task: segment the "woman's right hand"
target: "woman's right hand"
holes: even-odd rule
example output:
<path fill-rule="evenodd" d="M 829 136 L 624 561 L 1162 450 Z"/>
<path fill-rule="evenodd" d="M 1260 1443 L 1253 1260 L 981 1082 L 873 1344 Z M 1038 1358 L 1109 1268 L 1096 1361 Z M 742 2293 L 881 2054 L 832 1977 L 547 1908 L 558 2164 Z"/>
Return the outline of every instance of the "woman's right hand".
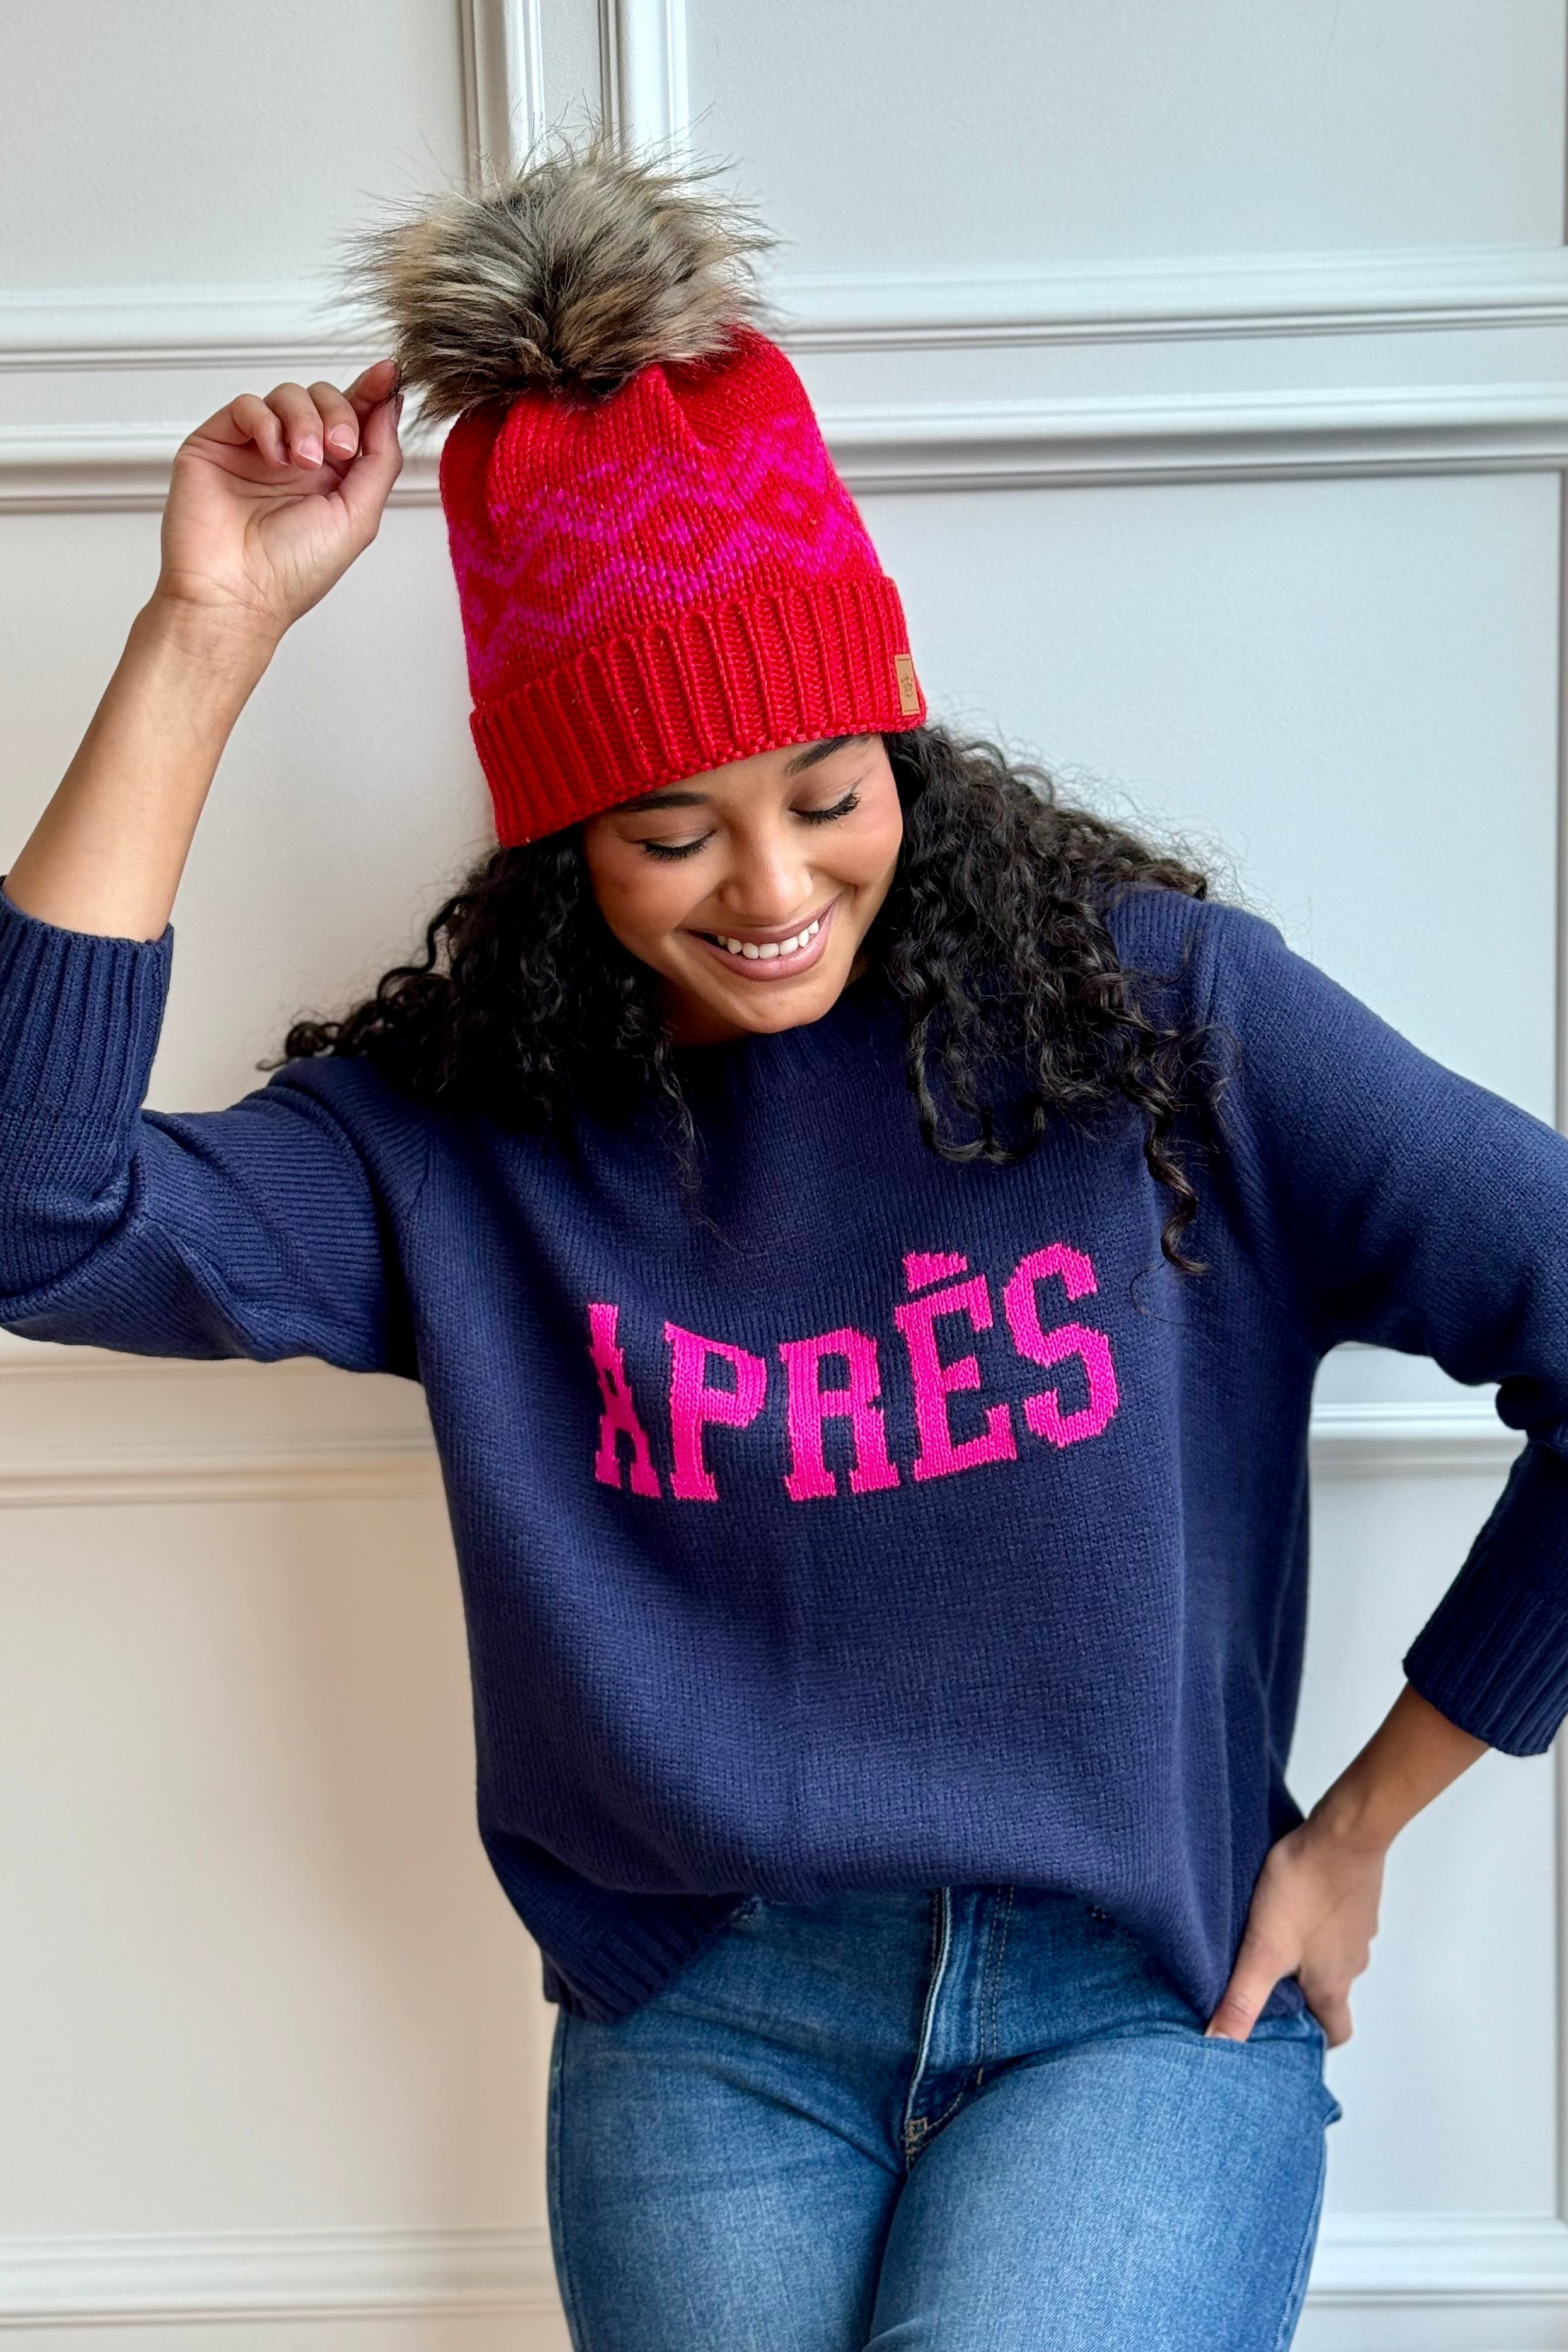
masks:
<path fill-rule="evenodd" d="M 195 428 L 176 451 L 162 527 L 162 564 L 154 599 L 183 615 L 270 647 L 291 624 L 321 599 L 375 535 L 384 506 L 403 465 L 397 433 L 397 363 L 390 357 L 374 362 L 343 391 L 326 381 L 279 383 L 268 395 L 243 394 Z"/>

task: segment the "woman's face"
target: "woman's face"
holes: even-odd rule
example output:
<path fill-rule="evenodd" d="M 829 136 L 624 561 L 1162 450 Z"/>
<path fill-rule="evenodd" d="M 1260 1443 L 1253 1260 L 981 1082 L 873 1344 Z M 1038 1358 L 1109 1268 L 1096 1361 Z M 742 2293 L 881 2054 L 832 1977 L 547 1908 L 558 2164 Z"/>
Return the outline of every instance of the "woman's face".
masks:
<path fill-rule="evenodd" d="M 903 829 L 894 776 L 880 736 L 874 734 L 784 747 L 702 773 L 584 822 L 583 840 L 593 891 L 605 919 L 621 945 L 662 976 L 667 1016 L 677 1045 L 700 1045 L 812 1023 L 828 1010 L 849 979 L 857 954 L 891 883 Z"/>

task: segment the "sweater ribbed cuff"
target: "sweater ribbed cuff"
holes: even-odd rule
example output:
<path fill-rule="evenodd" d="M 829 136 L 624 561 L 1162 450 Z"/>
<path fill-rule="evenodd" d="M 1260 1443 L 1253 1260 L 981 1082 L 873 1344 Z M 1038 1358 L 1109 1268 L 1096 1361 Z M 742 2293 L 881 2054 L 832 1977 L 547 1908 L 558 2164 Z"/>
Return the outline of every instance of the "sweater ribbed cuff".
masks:
<path fill-rule="evenodd" d="M 1544 1752 L 1568 1712 L 1568 1462 L 1547 1442 L 1530 1443 L 1515 1461 L 1502 1496 L 1454 1582 L 1403 1660 L 1406 1677 L 1418 1693 L 1460 1727 L 1506 1753 L 1521 1756 Z"/>
<path fill-rule="evenodd" d="M 116 1125 L 135 1113 L 143 1099 L 166 1001 L 173 942 L 172 925 L 154 941 L 85 933 L 45 921 L 17 908 L 0 886 L 0 1111 Z"/>

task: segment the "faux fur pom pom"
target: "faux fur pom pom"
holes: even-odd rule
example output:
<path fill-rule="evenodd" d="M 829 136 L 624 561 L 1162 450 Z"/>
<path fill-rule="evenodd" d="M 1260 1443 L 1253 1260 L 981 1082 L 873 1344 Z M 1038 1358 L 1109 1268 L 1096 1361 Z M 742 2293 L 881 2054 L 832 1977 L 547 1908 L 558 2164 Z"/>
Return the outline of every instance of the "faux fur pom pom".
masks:
<path fill-rule="evenodd" d="M 700 188 L 710 171 L 661 165 L 619 152 L 609 134 L 597 131 L 584 143 L 554 152 L 472 194 L 452 192 L 402 220 L 358 233 L 349 239 L 348 290 L 392 325 L 404 388 L 421 394 L 421 417 L 438 422 L 486 401 L 508 403 L 526 390 L 551 389 L 588 398 L 606 397 L 648 362 L 694 361 L 723 349 L 732 325 L 756 320 L 763 310 L 752 273 L 752 256 L 775 242 L 742 208 Z"/>

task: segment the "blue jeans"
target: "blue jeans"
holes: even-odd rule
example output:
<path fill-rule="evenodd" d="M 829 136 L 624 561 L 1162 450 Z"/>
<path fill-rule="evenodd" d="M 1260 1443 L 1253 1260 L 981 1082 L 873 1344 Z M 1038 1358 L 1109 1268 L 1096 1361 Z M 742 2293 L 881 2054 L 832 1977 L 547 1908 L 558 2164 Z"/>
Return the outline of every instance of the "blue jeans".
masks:
<path fill-rule="evenodd" d="M 1246 2044 L 1203 2038 L 1204 2021 L 1131 1935 L 1076 1897 L 1005 1886 L 838 1895 L 813 1905 L 749 1898 L 714 1940 L 640 2010 L 610 2023 L 559 2016 L 552 2060 L 548 2137 L 551 2228 L 558 2277 L 576 2352 L 1275 2352 L 1295 2334 L 1318 2225 L 1328 2125 L 1340 2112 L 1322 2082 L 1323 2032 L 1309 2012 L 1261 2021 Z"/>

